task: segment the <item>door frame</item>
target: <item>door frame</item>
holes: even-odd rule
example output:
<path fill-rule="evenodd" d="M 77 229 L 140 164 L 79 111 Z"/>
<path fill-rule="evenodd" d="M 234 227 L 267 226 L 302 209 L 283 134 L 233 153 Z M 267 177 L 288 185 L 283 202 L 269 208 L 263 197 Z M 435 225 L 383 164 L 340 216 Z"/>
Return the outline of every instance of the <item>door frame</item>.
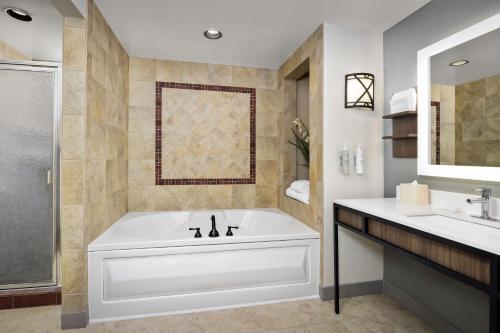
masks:
<path fill-rule="evenodd" d="M 61 273 L 60 268 L 61 249 L 60 242 L 60 179 L 61 161 L 60 157 L 61 153 L 62 123 L 62 63 L 58 62 L 28 61 L 20 61 L 0 60 L 0 69 L 4 69 L 37 72 L 48 72 L 54 74 L 53 111 L 53 138 L 52 149 L 53 153 L 52 168 L 52 196 L 53 194 L 52 207 L 53 241 L 52 276 L 52 281 L 48 282 L 0 285 L 0 290 L 55 286 L 60 284 Z"/>

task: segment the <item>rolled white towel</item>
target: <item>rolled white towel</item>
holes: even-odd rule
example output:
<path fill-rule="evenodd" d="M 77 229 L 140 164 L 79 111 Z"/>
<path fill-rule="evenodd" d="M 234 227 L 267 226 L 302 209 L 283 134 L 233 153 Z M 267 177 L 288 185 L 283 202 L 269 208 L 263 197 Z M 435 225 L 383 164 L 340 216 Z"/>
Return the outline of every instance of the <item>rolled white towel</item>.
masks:
<path fill-rule="evenodd" d="M 309 192 L 304 193 L 300 193 L 295 191 L 289 187 L 286 191 L 286 195 L 290 197 L 306 204 L 309 204 Z"/>
<path fill-rule="evenodd" d="M 291 183 L 290 188 L 294 191 L 300 193 L 309 193 L 309 181 L 307 180 L 298 180 Z"/>

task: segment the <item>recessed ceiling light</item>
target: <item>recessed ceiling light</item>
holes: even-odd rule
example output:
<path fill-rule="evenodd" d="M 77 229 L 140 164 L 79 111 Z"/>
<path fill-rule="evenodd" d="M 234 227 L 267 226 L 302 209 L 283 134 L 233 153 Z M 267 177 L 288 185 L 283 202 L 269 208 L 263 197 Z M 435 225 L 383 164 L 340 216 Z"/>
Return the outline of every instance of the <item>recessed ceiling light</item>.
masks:
<path fill-rule="evenodd" d="M 4 9 L 4 12 L 11 17 L 17 20 L 28 22 L 32 21 L 32 15 L 28 12 L 24 10 L 17 8 L 13 7 L 9 7 Z"/>
<path fill-rule="evenodd" d="M 206 38 L 211 39 L 220 39 L 222 36 L 222 32 L 216 29 L 207 29 L 209 30 L 205 30 L 204 33 L 203 33 Z"/>
<path fill-rule="evenodd" d="M 467 60 L 459 60 L 455 61 L 451 63 L 450 62 L 450 66 L 454 67 L 461 66 L 468 64 L 470 62 Z"/>

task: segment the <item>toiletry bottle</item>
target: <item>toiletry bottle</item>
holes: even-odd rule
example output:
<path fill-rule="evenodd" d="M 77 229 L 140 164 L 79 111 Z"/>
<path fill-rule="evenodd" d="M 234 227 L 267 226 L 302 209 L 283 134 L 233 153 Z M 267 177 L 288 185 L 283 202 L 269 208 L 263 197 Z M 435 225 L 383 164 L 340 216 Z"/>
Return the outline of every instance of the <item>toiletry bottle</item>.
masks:
<path fill-rule="evenodd" d="M 358 144 L 355 152 L 354 159 L 355 169 L 355 173 L 359 175 L 363 175 L 364 171 L 363 160 L 364 162 L 363 151 L 361 147 L 361 144 Z"/>
<path fill-rule="evenodd" d="M 349 172 L 350 166 L 349 167 L 350 160 L 350 155 L 349 150 L 348 143 L 344 143 L 343 148 L 340 153 L 340 169 L 343 175 L 349 175 L 350 171 Z"/>

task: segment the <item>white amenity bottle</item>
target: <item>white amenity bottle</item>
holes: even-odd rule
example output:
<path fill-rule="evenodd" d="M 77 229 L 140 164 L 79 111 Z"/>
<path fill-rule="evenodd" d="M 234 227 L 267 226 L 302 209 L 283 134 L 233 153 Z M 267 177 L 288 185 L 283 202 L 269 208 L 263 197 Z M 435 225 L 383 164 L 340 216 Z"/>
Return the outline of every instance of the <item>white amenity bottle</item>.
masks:
<path fill-rule="evenodd" d="M 343 148 L 340 153 L 340 169 L 343 175 L 344 175 L 348 176 L 350 172 L 349 171 L 350 167 L 349 164 L 350 156 L 348 143 L 344 143 Z"/>
<path fill-rule="evenodd" d="M 355 153 L 355 170 L 356 174 L 361 175 L 363 175 L 364 171 L 363 160 L 364 162 L 363 151 L 361 148 L 361 144 L 358 144 Z"/>

